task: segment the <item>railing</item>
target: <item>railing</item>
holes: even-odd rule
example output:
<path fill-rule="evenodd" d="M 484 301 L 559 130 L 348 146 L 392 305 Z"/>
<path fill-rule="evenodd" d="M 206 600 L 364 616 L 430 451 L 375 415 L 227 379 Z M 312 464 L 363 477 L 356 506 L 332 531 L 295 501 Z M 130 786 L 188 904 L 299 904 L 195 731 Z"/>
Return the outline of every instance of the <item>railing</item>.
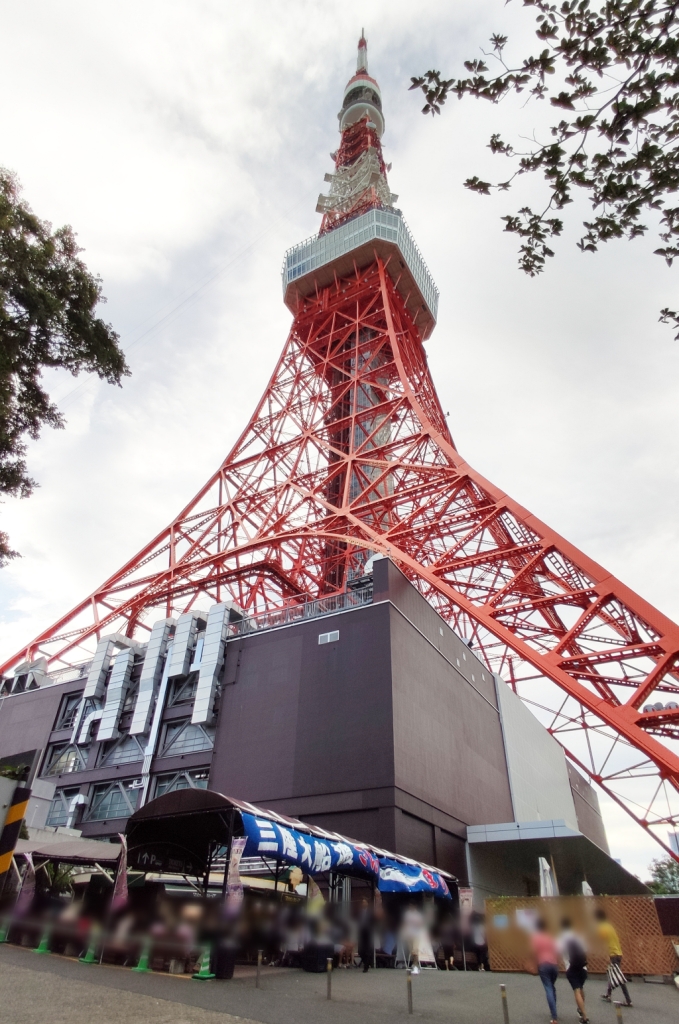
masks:
<path fill-rule="evenodd" d="M 229 627 L 232 636 L 248 634 L 266 629 L 271 629 L 292 624 L 296 622 L 312 619 L 372 603 L 372 584 L 368 586 L 323 598 L 287 605 L 279 609 L 260 612 L 233 623 Z M 41 687 L 50 686 L 67 680 L 85 678 L 91 661 L 74 667 L 55 670 L 45 677 Z"/>
<path fill-rule="evenodd" d="M 439 291 L 416 243 L 400 211 L 372 209 L 321 236 L 315 235 L 299 243 L 286 252 L 282 272 L 284 294 L 289 284 L 315 269 L 375 238 L 381 238 L 397 244 L 432 315 L 436 319 L 438 309 Z"/>
<path fill-rule="evenodd" d="M 257 613 L 231 625 L 233 635 L 242 635 L 267 629 L 271 629 L 332 614 L 372 603 L 373 589 L 370 585 L 364 588 L 306 602 L 302 604 L 292 604 L 282 608 Z"/>

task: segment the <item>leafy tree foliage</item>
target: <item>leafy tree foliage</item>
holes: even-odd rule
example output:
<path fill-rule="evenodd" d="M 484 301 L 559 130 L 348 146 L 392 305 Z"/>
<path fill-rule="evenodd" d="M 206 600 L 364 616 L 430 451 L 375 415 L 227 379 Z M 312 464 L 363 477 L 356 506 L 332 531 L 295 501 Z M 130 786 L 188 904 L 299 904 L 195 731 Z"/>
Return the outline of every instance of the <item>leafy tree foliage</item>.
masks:
<path fill-rule="evenodd" d="M 10 765 L 0 765 L 0 777 L 4 777 L 12 780 L 21 781 L 27 776 L 29 769 L 29 765 L 20 765 L 16 766 Z"/>
<path fill-rule="evenodd" d="M 40 383 L 44 368 L 61 367 L 76 375 L 83 371 L 93 372 L 110 383 L 118 383 L 129 371 L 115 331 L 94 313 L 101 300 L 101 279 L 92 275 L 79 257 L 81 250 L 70 225 L 53 231 L 50 224 L 39 219 L 21 199 L 17 177 L 0 167 L 0 493 L 27 498 L 37 484 L 29 477 L 25 459 L 27 438 L 37 439 L 43 426 L 63 427 L 63 417 Z M 0 567 L 17 554 L 10 549 L 7 536 L 0 531 Z"/>
<path fill-rule="evenodd" d="M 71 894 L 73 890 L 73 880 L 75 876 L 75 870 L 72 866 L 52 861 L 44 862 L 36 873 L 36 883 L 39 888 L 48 892 L 53 896 L 58 896 L 64 894 Z"/>
<path fill-rule="evenodd" d="M 656 859 L 651 862 L 650 867 L 652 877 L 650 881 L 646 883 L 654 892 L 661 895 L 679 893 L 679 862 L 669 857 L 666 859 Z"/>
<path fill-rule="evenodd" d="M 437 70 L 412 79 L 411 89 L 421 89 L 427 99 L 422 113 L 439 114 L 449 96 L 482 98 L 497 103 L 512 92 L 538 100 L 548 100 L 558 113 L 548 139 L 519 152 L 498 134 L 491 135 L 489 149 L 512 160 L 516 167 L 507 179 L 493 184 L 475 176 L 464 182 L 467 189 L 490 195 L 491 189 L 508 190 L 518 175 L 541 173 L 546 186 L 545 204 L 536 211 L 526 206 L 504 217 L 505 230 L 520 237 L 519 267 L 531 276 L 540 273 L 553 253 L 549 241 L 562 233 L 563 221 L 557 214 L 573 200 L 574 188 L 585 189 L 594 213 L 577 245 L 585 252 L 595 252 L 600 243 L 619 237 L 635 238 L 648 231 L 644 219 L 651 213 L 659 222 L 660 247 L 654 251 L 670 265 L 679 254 L 679 208 L 675 195 L 679 187 L 679 3 L 666 0 L 564 0 L 560 5 L 543 0 L 523 0 L 524 6 L 535 8 L 537 22 L 536 33 L 541 50 L 511 65 L 504 56 L 508 37 L 495 33 L 491 38 L 492 51 L 481 59 L 464 61 L 468 77 L 443 79 Z M 664 308 L 660 320 L 679 328 L 679 313 Z"/>

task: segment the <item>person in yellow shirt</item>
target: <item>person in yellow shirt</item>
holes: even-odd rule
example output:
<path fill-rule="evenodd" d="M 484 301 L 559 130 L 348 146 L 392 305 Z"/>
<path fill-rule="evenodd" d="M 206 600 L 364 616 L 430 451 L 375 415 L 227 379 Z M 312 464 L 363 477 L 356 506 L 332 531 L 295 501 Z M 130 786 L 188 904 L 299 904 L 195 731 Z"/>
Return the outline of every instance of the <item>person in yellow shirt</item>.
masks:
<path fill-rule="evenodd" d="M 609 957 L 608 978 L 608 987 L 603 999 L 610 1002 L 613 989 L 620 986 L 626 1001 L 626 1006 L 631 1007 L 632 1003 L 626 983 L 626 979 L 621 969 L 622 951 L 619 937 L 615 928 L 607 919 L 603 908 L 598 908 L 595 912 L 595 917 L 598 922 L 597 931 L 599 937 L 606 945 Z"/>

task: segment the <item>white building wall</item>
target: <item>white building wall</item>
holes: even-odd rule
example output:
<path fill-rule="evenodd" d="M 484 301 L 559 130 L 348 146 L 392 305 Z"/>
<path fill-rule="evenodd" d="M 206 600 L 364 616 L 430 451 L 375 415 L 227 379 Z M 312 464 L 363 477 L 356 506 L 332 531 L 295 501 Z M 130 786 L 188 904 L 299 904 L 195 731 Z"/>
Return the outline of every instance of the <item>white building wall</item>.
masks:
<path fill-rule="evenodd" d="M 499 676 L 495 676 L 496 689 L 503 733 L 515 821 L 524 822 L 561 819 L 573 830 L 579 831 L 564 751 L 521 700 Z"/>

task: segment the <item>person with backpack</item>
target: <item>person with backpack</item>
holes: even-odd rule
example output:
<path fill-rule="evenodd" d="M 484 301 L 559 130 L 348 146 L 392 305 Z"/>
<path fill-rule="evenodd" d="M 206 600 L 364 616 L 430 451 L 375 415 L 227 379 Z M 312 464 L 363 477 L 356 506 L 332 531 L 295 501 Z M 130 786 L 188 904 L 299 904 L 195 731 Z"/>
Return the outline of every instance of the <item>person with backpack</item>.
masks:
<path fill-rule="evenodd" d="M 576 933 L 569 918 L 563 918 L 561 925 L 561 933 L 559 947 L 566 974 L 567 979 L 573 991 L 577 1009 L 581 1024 L 589 1024 L 585 1009 L 584 986 L 587 979 L 587 958 L 585 944 L 581 936 Z"/>

